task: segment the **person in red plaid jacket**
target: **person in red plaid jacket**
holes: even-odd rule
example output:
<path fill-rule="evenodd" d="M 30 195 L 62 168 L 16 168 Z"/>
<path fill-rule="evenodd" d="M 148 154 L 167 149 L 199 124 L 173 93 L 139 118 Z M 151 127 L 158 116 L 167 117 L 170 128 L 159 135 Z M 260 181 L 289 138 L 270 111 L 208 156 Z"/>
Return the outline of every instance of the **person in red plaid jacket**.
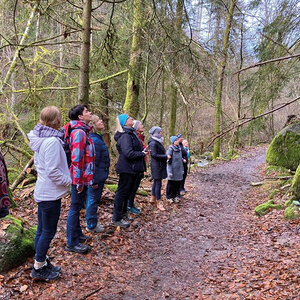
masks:
<path fill-rule="evenodd" d="M 92 118 L 92 114 L 85 105 L 77 105 L 70 110 L 69 113 L 70 122 L 64 126 L 66 135 L 70 132 L 69 141 L 69 145 L 71 153 L 71 159 L 70 172 L 72 180 L 71 195 L 71 202 L 67 219 L 67 245 L 65 249 L 68 251 L 79 253 L 87 253 L 90 247 L 82 244 L 88 237 L 83 234 L 80 224 L 80 210 L 82 209 L 86 196 L 88 186 L 92 184 L 94 175 L 95 155 L 94 144 L 89 135 L 92 128 L 88 125 Z"/>

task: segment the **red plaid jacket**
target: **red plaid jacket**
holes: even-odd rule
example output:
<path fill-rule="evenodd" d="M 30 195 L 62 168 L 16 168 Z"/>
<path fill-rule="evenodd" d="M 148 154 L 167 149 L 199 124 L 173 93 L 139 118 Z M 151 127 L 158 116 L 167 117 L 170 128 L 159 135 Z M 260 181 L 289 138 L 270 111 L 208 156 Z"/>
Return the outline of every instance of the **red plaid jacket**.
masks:
<path fill-rule="evenodd" d="M 91 185 L 93 181 L 94 172 L 95 164 L 95 153 L 94 144 L 92 140 L 89 135 L 92 128 L 85 123 L 81 121 L 74 120 L 67 123 L 64 127 L 66 132 L 68 132 L 68 126 L 71 126 L 71 128 L 82 127 L 77 129 L 79 130 L 73 129 L 71 132 L 69 142 L 71 153 L 71 161 L 70 172 L 72 180 L 72 184 L 77 185 Z"/>

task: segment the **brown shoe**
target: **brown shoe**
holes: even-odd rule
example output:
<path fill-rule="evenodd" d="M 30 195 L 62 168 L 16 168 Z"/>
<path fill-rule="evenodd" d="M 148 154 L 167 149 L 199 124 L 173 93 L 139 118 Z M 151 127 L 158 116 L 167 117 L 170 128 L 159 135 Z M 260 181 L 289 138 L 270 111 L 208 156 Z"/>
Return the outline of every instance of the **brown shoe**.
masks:
<path fill-rule="evenodd" d="M 162 201 L 157 201 L 157 208 L 161 211 L 165 211 L 165 209 L 163 205 Z"/>

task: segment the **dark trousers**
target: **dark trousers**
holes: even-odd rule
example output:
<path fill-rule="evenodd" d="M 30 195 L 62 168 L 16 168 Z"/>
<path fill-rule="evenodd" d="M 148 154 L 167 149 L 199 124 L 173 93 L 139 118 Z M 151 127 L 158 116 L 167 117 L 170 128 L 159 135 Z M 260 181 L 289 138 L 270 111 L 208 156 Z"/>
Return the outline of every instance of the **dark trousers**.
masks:
<path fill-rule="evenodd" d="M 113 216 L 112 219 L 114 221 L 120 221 L 124 216 L 127 212 L 127 209 L 128 199 L 132 190 L 132 186 L 136 185 L 137 175 L 134 174 L 122 173 L 119 176 L 118 187 L 115 195 L 114 202 Z"/>
<path fill-rule="evenodd" d="M 180 195 L 180 185 L 181 181 L 178 181 L 168 180 L 166 190 L 166 195 L 167 199 L 171 199 L 176 197 Z"/>
<path fill-rule="evenodd" d="M 154 179 L 154 181 L 152 185 L 152 196 L 155 196 L 157 201 L 161 199 L 161 191 L 162 183 L 162 179 Z"/>
<path fill-rule="evenodd" d="M 184 168 L 183 179 L 180 183 L 180 191 L 184 191 L 185 189 L 184 187 L 186 178 L 187 176 L 188 169 L 188 165 L 187 163 L 183 163 Z"/>
<path fill-rule="evenodd" d="M 71 202 L 67 218 L 67 244 L 69 247 L 73 247 L 79 244 L 79 237 L 83 235 L 82 230 L 80 224 L 80 211 L 83 207 L 86 196 L 87 190 L 87 186 L 84 186 L 83 192 L 79 193 L 77 192 L 76 185 L 72 184 L 71 191 Z"/>
<path fill-rule="evenodd" d="M 57 230 L 57 226 L 60 214 L 61 206 L 61 199 L 53 201 L 44 201 L 38 203 L 38 224 L 34 242 L 35 246 L 36 255 L 35 257 L 36 261 L 40 262 L 44 262 L 46 259 L 46 255 L 52 240 L 55 235 Z"/>
<path fill-rule="evenodd" d="M 138 175 L 135 179 L 133 184 L 131 188 L 130 194 L 128 200 L 128 207 L 132 207 L 136 206 L 134 204 L 134 199 L 136 195 L 136 193 L 139 187 L 139 186 L 142 178 L 143 177 Z"/>
<path fill-rule="evenodd" d="M 91 184 L 88 188 L 88 192 L 86 202 L 86 227 L 90 229 L 92 229 L 96 227 L 98 222 L 98 218 L 97 214 L 98 206 L 100 202 L 103 190 L 104 185 L 105 181 L 103 181 L 98 183 L 97 182 L 98 186 L 97 188 L 93 188 Z"/>

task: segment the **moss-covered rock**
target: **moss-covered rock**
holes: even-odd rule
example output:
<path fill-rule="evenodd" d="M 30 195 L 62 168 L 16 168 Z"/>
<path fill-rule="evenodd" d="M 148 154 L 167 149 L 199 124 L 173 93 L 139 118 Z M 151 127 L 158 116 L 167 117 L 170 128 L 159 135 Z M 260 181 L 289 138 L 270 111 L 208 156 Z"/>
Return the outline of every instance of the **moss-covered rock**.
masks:
<path fill-rule="evenodd" d="M 274 138 L 268 148 L 266 156 L 266 160 L 269 164 L 277 166 L 281 166 L 295 171 L 300 163 L 300 123 L 298 122 L 287 126 L 278 133 Z"/>
<path fill-rule="evenodd" d="M 114 192 L 118 191 L 117 190 L 118 185 L 116 184 L 112 184 L 108 185 L 104 185 L 111 191 Z M 148 196 L 148 192 L 144 190 L 138 189 L 136 193 L 137 194 L 143 196 Z"/>
<path fill-rule="evenodd" d="M 293 220 L 299 218 L 300 218 L 300 214 L 299 207 L 292 205 L 288 207 L 287 207 L 284 212 L 284 217 L 288 220 Z"/>
<path fill-rule="evenodd" d="M 15 218 L 9 215 L 2 219 L 1 218 L 2 226 L 6 223 L 5 229 L 0 232 L 1 239 L 0 240 L 0 272 L 4 272 L 8 270 L 13 267 L 17 266 L 21 264 L 25 261 L 27 257 L 34 255 L 34 238 L 36 230 L 36 226 L 26 229 L 25 227 L 25 223 L 23 220 Z"/>
<path fill-rule="evenodd" d="M 260 216 L 266 215 L 267 213 L 273 209 L 280 209 L 283 207 L 279 204 L 274 204 L 274 201 L 272 200 L 270 200 L 266 202 L 257 206 L 255 209 L 255 213 Z"/>
<path fill-rule="evenodd" d="M 291 190 L 295 196 L 296 198 L 300 198 L 300 166 L 298 166 L 295 174 L 293 178 L 291 186 Z"/>

